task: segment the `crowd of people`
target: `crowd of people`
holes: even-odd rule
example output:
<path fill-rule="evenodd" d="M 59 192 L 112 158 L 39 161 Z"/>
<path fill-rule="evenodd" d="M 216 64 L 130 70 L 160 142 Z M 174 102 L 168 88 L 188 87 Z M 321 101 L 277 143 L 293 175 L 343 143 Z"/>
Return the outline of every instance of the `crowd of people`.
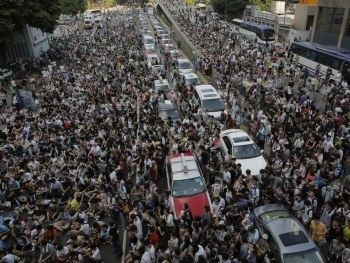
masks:
<path fill-rule="evenodd" d="M 154 106 L 161 95 L 152 92 L 152 82 L 157 76 L 151 73 L 144 60 L 142 39 L 132 10 L 126 7 L 108 13 L 102 29 L 93 31 L 76 28 L 53 40 L 52 47 L 23 78 L 3 83 L 16 89 L 31 91 L 36 107 L 27 109 L 18 96 L 12 105 L 2 107 L 1 119 L 6 127 L 1 136 L 1 203 L 0 246 L 3 262 L 102 262 L 117 261 L 150 263 L 161 262 L 276 262 L 273 254 L 269 253 L 269 236 L 260 235 L 249 216 L 255 206 L 268 202 L 284 204 L 303 222 L 330 262 L 350 262 L 350 214 L 349 205 L 350 189 L 346 179 L 344 163 L 349 150 L 348 87 L 343 81 L 333 85 L 309 78 L 303 81 L 293 59 L 283 58 L 285 69 L 269 68 L 274 52 L 273 47 L 259 47 L 254 40 L 242 40 L 228 28 L 218 28 L 213 21 L 199 15 L 180 1 L 163 1 L 168 10 L 201 53 L 196 55 L 196 61 L 205 74 L 210 64 L 215 70 L 215 85 L 226 102 L 227 107 L 217 122 L 203 111 L 185 105 L 180 122 L 164 121 L 155 117 Z M 199 155 L 213 203 L 212 208 L 204 207 L 202 216 L 192 216 L 191 207 L 184 206 L 181 218 L 175 220 L 169 201 L 169 192 L 163 188 L 165 178 L 164 169 L 167 154 L 192 151 Z M 232 159 L 221 159 L 216 144 L 220 131 L 227 128 L 239 128 L 244 120 L 248 120 L 250 132 L 264 152 L 268 165 L 259 175 L 253 177 Z M 325 112 L 320 112 L 312 102 L 313 92 L 317 92 L 324 86 L 334 94 Z M 126 219 L 129 244 L 125 250 L 121 247 L 119 233 L 121 218 Z M 103 256 L 100 249 L 104 246 L 111 246 L 116 257 L 111 259 Z M 174 90 L 181 91 L 185 88 L 183 79 L 177 75 Z M 177 98 L 180 102 L 185 95 L 178 92 Z M 48 75 L 42 76 L 41 71 L 50 69 Z M 267 112 L 273 107 L 273 114 Z"/>

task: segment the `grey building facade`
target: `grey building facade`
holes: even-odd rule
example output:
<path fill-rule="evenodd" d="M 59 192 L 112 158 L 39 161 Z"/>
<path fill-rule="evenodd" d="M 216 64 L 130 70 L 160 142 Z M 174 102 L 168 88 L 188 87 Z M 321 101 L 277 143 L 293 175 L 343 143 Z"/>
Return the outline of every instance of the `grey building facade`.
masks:
<path fill-rule="evenodd" d="M 313 26 L 311 34 L 311 42 L 320 43 L 320 44 L 336 46 L 340 48 L 350 49 L 350 15 L 349 17 L 350 9 L 350 0 L 318 0 L 318 3 L 316 7 L 316 13 L 314 19 Z"/>

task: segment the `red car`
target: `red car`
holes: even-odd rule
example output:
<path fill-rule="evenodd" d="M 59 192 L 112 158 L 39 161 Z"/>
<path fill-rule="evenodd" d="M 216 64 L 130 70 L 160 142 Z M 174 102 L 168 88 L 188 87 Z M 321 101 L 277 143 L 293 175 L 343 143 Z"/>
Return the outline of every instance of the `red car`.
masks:
<path fill-rule="evenodd" d="M 211 202 L 209 194 L 207 190 L 205 181 L 196 155 L 191 152 L 168 155 L 166 159 L 166 167 L 167 183 L 170 194 L 169 202 L 174 214 L 175 219 L 180 219 L 180 215 L 184 204 L 187 203 L 193 216 L 202 216 L 204 206 L 211 206 Z"/>

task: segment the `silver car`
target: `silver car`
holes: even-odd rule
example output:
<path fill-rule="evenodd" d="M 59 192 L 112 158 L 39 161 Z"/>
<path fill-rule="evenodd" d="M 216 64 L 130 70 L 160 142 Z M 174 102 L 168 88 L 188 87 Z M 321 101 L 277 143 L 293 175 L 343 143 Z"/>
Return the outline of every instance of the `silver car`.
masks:
<path fill-rule="evenodd" d="M 300 262 L 305 263 L 322 263 L 326 262 L 322 254 L 317 246 L 311 238 L 306 230 L 299 220 L 293 216 L 289 210 L 282 205 L 276 204 L 269 204 L 255 208 L 253 212 L 255 224 L 261 234 L 268 234 L 269 251 L 272 252 L 277 262 L 292 263 Z"/>

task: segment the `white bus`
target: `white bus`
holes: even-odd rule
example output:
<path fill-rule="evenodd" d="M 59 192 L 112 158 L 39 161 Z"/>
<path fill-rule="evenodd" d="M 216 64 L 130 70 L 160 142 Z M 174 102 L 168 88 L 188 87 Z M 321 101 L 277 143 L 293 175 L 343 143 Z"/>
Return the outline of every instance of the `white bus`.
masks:
<path fill-rule="evenodd" d="M 308 69 L 312 75 L 314 73 L 317 65 L 320 64 L 321 68 L 320 73 L 320 78 L 325 78 L 326 72 L 329 65 L 332 70 L 332 74 L 330 77 L 330 81 L 337 81 L 336 77 L 339 70 L 342 74 L 346 74 L 346 76 L 342 76 L 350 83 L 350 75 L 349 71 L 350 67 L 350 50 L 343 49 L 332 46 L 326 46 L 314 43 L 308 42 L 293 42 L 290 47 L 290 51 L 298 55 L 298 64 Z"/>

